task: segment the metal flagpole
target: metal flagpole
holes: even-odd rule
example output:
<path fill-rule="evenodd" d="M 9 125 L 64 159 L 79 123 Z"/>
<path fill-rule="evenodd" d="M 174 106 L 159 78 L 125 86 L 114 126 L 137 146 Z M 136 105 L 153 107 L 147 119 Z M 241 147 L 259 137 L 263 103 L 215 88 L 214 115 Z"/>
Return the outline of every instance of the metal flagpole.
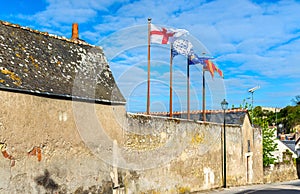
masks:
<path fill-rule="evenodd" d="M 173 113 L 172 104 L 172 92 L 173 94 L 172 89 L 172 63 L 173 59 L 172 50 L 172 46 L 173 46 L 171 42 L 170 47 L 170 97 L 169 104 L 170 102 L 169 107 L 169 115 L 171 118 L 173 114 L 171 113 Z"/>
<path fill-rule="evenodd" d="M 202 110 L 203 112 L 202 111 L 203 116 L 203 120 L 205 123 L 206 119 L 206 112 L 205 114 L 206 108 L 204 107 L 206 107 L 205 92 L 205 74 L 204 65 L 202 71 L 203 69 L 203 83 L 202 94 L 203 92 L 202 96 L 203 94 L 202 101 Z"/>
<path fill-rule="evenodd" d="M 151 18 L 148 18 L 148 70 L 147 85 L 147 115 L 151 114 L 150 113 L 150 38 L 151 22 Z"/>
<path fill-rule="evenodd" d="M 189 73 L 190 75 L 189 68 L 190 65 L 189 64 L 189 59 L 187 57 L 187 119 L 190 119 L 190 85 L 189 81 L 190 83 L 189 78 L 190 76 Z"/>

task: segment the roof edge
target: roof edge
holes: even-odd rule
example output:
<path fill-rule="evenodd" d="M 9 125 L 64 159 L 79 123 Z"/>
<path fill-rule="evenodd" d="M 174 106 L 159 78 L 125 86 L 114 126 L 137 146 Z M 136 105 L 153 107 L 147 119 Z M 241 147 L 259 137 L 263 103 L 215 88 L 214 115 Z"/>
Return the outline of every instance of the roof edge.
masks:
<path fill-rule="evenodd" d="M 243 112 L 247 113 L 248 111 L 248 109 L 239 108 L 237 109 L 229 109 L 225 110 L 226 114 L 227 113 Z M 207 113 L 223 113 L 224 111 L 224 110 L 205 110 L 204 112 Z M 167 112 L 150 112 L 151 115 L 168 115 L 171 113 Z M 190 114 L 202 114 L 204 110 L 192 110 L 191 109 Z M 187 114 L 187 111 L 176 111 L 172 112 L 173 115 L 180 114 Z M 146 114 L 146 112 L 139 112 L 136 114 Z"/>
<path fill-rule="evenodd" d="M 75 39 L 67 38 L 63 36 L 60 36 L 48 33 L 49 32 L 44 32 L 37 30 L 35 30 L 31 28 L 23 26 L 21 26 L 18 24 L 14 24 L 6 21 L 0 20 L 0 24 L 7 26 L 24 30 L 29 31 L 33 33 L 39 34 L 42 35 L 53 38 L 64 41 L 80 45 L 84 45 L 94 47 L 98 47 L 102 49 L 102 47 L 100 46 L 93 45 L 88 43 L 84 41 L 79 39 Z"/>
<path fill-rule="evenodd" d="M 214 122 L 208 121 L 203 121 L 191 119 L 187 119 L 179 118 L 168 117 L 156 115 L 150 115 L 152 114 L 148 115 L 147 113 L 139 113 L 127 112 L 127 115 L 136 116 L 137 116 L 156 118 L 167 120 L 178 120 L 188 122 L 192 122 L 202 124 L 206 124 L 208 123 L 216 125 L 222 125 L 223 127 L 223 123 Z M 226 126 L 240 127 L 240 124 L 230 124 L 226 123 Z"/>
<path fill-rule="evenodd" d="M 69 100 L 74 101 L 78 101 L 90 103 L 104 104 L 109 105 L 126 105 L 126 102 L 120 101 L 112 101 L 101 99 L 95 99 L 91 98 L 83 97 L 68 95 L 57 94 L 46 92 L 35 91 L 31 90 L 27 90 L 15 88 L 5 88 L 0 86 L 0 91 L 14 92 L 23 94 L 27 94 L 36 96 L 49 98 L 54 99 Z"/>

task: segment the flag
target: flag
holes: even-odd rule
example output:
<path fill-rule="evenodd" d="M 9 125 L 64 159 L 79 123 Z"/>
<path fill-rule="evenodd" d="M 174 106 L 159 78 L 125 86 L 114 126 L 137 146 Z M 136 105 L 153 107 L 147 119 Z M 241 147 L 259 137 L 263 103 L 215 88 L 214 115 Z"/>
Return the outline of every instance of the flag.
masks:
<path fill-rule="evenodd" d="M 172 54 L 172 58 L 173 58 L 179 54 L 172 46 L 171 50 Z"/>
<path fill-rule="evenodd" d="M 178 53 L 176 54 L 180 54 L 186 56 L 186 57 L 190 55 L 193 51 L 193 46 L 191 42 L 187 40 L 181 39 L 177 39 L 173 42 L 172 47 L 172 49 Z"/>
<path fill-rule="evenodd" d="M 200 64 L 205 65 L 205 59 L 206 61 L 207 57 L 200 57 L 192 51 L 190 55 L 188 57 L 188 64 L 191 65 Z"/>
<path fill-rule="evenodd" d="M 223 79 L 224 77 L 223 72 L 218 68 L 216 66 L 216 70 Z"/>
<path fill-rule="evenodd" d="M 169 29 L 162 27 L 158 27 L 152 24 L 151 25 L 150 35 L 151 39 L 151 43 L 166 44 L 168 44 L 172 42 L 181 36 L 182 36 L 188 33 L 189 32 L 183 29 L 179 29 L 167 28 Z"/>
<path fill-rule="evenodd" d="M 211 60 L 207 59 L 204 61 L 205 63 L 204 69 L 209 71 L 212 77 L 214 77 L 214 73 L 215 71 L 219 73 L 219 74 L 223 79 L 223 73 Z"/>

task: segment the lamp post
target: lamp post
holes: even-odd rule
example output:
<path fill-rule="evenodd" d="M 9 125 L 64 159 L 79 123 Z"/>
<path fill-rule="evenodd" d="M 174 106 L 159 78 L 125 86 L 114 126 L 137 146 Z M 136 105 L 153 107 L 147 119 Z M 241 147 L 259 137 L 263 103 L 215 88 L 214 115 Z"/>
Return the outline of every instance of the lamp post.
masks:
<path fill-rule="evenodd" d="M 225 125 L 226 127 L 225 123 L 226 125 L 225 117 L 226 113 L 225 112 L 228 107 L 228 103 L 225 99 L 221 102 L 221 106 L 224 112 L 223 115 L 224 117 L 223 122 L 224 120 L 223 127 L 223 187 L 226 188 L 226 130 Z"/>
<path fill-rule="evenodd" d="M 256 87 L 249 89 L 248 92 L 250 92 L 252 94 L 252 98 L 251 113 L 251 117 L 252 127 L 254 122 L 253 119 L 253 95 L 254 91 L 255 91 L 260 88 L 260 86 L 256 86 Z"/>

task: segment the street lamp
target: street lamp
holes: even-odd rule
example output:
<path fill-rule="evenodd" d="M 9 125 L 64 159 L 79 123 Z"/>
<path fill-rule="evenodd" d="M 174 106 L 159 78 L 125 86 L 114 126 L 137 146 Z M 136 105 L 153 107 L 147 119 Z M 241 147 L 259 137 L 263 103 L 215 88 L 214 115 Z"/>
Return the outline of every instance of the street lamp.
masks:
<path fill-rule="evenodd" d="M 224 112 L 224 117 L 223 122 L 224 120 L 223 127 L 223 145 L 224 143 L 223 148 L 223 187 L 226 188 L 226 130 L 225 125 L 226 127 L 225 118 L 225 112 L 228 107 L 228 103 L 225 99 L 221 102 L 221 106 Z"/>
<path fill-rule="evenodd" d="M 253 95 L 254 91 L 255 91 L 260 88 L 260 86 L 256 86 L 256 87 L 249 89 L 248 92 L 250 92 L 252 95 L 252 100 L 251 111 L 251 115 L 252 127 L 254 122 L 253 119 Z"/>
<path fill-rule="evenodd" d="M 283 124 L 281 122 L 278 126 L 279 130 L 278 129 L 279 133 L 279 137 L 281 140 L 281 135 L 284 131 L 283 130 Z"/>

